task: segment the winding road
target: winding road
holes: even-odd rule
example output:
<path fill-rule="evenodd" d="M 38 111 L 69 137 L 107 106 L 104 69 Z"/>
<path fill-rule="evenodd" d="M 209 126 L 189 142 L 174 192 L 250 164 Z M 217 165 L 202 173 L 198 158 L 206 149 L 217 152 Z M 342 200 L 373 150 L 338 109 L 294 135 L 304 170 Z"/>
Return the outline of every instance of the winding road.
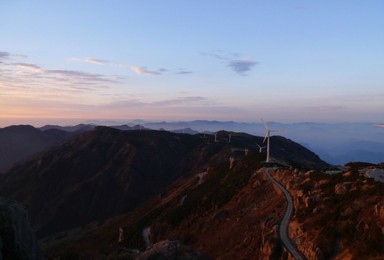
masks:
<path fill-rule="evenodd" d="M 295 259 L 301 260 L 305 259 L 299 252 L 294 244 L 288 235 L 288 228 L 289 222 L 293 212 L 293 202 L 291 197 L 288 191 L 278 182 L 269 174 L 269 169 L 267 168 L 263 168 L 263 171 L 267 178 L 273 182 L 284 194 L 287 200 L 287 208 L 284 216 L 280 224 L 279 231 L 279 235 L 281 240 L 286 248 L 292 255 Z"/>

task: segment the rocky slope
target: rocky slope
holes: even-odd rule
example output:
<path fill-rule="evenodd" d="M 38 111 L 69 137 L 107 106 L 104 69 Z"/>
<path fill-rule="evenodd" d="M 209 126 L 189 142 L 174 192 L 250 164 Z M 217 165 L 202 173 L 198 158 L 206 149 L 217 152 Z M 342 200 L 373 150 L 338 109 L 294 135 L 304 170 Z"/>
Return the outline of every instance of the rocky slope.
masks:
<path fill-rule="evenodd" d="M 298 247 L 308 259 L 381 259 L 384 255 L 384 184 L 372 180 L 361 175 L 356 167 L 336 174 L 331 175 L 316 171 L 304 171 L 286 168 L 273 171 L 274 177 L 282 182 L 290 192 L 294 199 L 296 211 L 289 229 L 290 236 L 294 238 Z"/>
<path fill-rule="evenodd" d="M 252 154 L 236 161 L 230 170 L 228 161 L 221 165 L 209 167 L 205 173 L 202 182 L 197 174 L 176 182 L 163 194 L 150 200 L 130 213 L 118 216 L 102 222 L 95 222 L 83 228 L 64 233 L 57 234 L 43 240 L 43 243 L 47 258 L 62 256 L 102 258 L 114 259 L 123 255 L 138 256 L 144 256 L 151 252 L 153 244 L 164 243 L 164 241 L 179 241 L 199 251 L 203 260 L 205 255 L 212 259 L 270 259 L 270 257 L 282 257 L 286 254 L 279 243 L 277 237 L 277 225 L 284 212 L 286 202 L 281 192 L 270 183 L 261 171 L 254 171 L 261 168 L 261 158 L 256 154 Z"/>
<path fill-rule="evenodd" d="M 29 221 L 29 214 L 25 207 L 19 203 L 5 198 L 0 197 L 0 259 L 10 259 L 33 260 L 43 259 L 34 234 Z"/>

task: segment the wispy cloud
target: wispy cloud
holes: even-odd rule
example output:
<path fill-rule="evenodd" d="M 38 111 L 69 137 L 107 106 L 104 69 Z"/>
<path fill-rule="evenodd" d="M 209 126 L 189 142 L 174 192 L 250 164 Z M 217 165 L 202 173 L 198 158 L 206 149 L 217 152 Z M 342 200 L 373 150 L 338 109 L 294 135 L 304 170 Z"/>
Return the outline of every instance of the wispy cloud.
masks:
<path fill-rule="evenodd" d="M 338 112 L 346 110 L 347 108 L 344 106 L 334 105 L 336 106 L 317 106 L 307 107 L 306 110 L 308 111 L 323 112 L 327 113 Z"/>
<path fill-rule="evenodd" d="M 71 60 L 82 62 L 94 64 L 99 65 L 116 64 L 108 60 L 99 59 L 95 58 L 87 57 L 85 58 L 72 58 Z M 117 63 L 116 65 L 118 65 Z"/>
<path fill-rule="evenodd" d="M 190 71 L 185 70 L 181 71 L 180 71 L 175 74 L 184 75 L 191 74 L 194 72 Z"/>
<path fill-rule="evenodd" d="M 150 101 L 145 102 L 137 99 L 119 100 L 121 101 L 114 102 L 108 105 L 108 107 L 113 107 L 115 108 L 120 107 L 124 108 L 133 107 L 137 108 L 142 107 L 152 107 L 150 108 L 159 107 L 182 107 L 186 106 L 203 107 L 207 105 L 214 104 L 213 101 L 201 96 L 187 96 L 183 97 L 178 97 L 170 99 L 159 100 L 150 102 Z"/>
<path fill-rule="evenodd" d="M 130 68 L 132 72 L 139 75 L 156 76 L 161 75 L 164 73 L 169 71 L 168 69 L 164 68 L 160 68 L 156 70 L 152 70 L 147 68 L 147 66 L 141 66 L 129 64 L 120 63 L 113 61 L 102 59 L 87 57 L 85 58 L 73 58 L 70 60 L 98 65 L 106 65 L 118 67 L 123 68 Z"/>
<path fill-rule="evenodd" d="M 163 73 L 162 69 L 156 71 L 152 70 L 148 70 L 145 66 L 131 66 L 131 70 L 137 74 L 142 75 L 150 75 L 154 76 L 161 75 Z"/>
<path fill-rule="evenodd" d="M 59 78 L 74 79 L 87 82 L 103 82 L 114 83 L 118 83 L 116 80 L 107 78 L 106 76 L 100 74 L 96 74 L 78 71 L 68 70 L 46 70 L 46 74 L 47 73 L 54 76 Z"/>
<path fill-rule="evenodd" d="M 245 72 L 251 71 L 251 70 L 255 65 L 259 64 L 259 62 L 252 59 L 236 53 L 229 54 L 224 52 L 221 50 L 217 50 L 217 51 L 210 53 L 203 52 L 202 55 L 214 58 L 221 61 L 225 64 L 233 71 L 240 75 L 246 75 Z"/>
<path fill-rule="evenodd" d="M 14 64 L 16 67 L 24 69 L 38 73 L 42 73 L 45 71 L 42 68 L 36 65 L 27 63 L 14 63 Z"/>
<path fill-rule="evenodd" d="M 114 87 L 123 83 L 127 78 L 117 75 L 112 75 L 93 73 L 77 70 L 58 69 L 43 67 L 30 62 L 19 62 L 19 58 L 27 59 L 27 55 L 18 54 L 14 54 L 6 52 L 0 52 L 0 85 L 3 90 L 1 94 L 4 96 L 17 97 L 17 99 L 34 100 L 46 100 L 51 99 L 57 101 L 70 101 L 83 103 L 102 102 L 106 102 L 104 95 L 113 92 Z"/>
<path fill-rule="evenodd" d="M 0 59 L 8 58 L 10 55 L 8 52 L 2 52 L 1 50 L 0 55 Z"/>
<path fill-rule="evenodd" d="M 200 96 L 189 96 L 187 97 L 180 97 L 173 99 L 165 100 L 152 103 L 153 105 L 166 106 L 185 105 L 189 104 L 190 105 L 195 104 L 199 104 L 204 103 L 209 101 L 205 98 Z"/>
<path fill-rule="evenodd" d="M 8 52 L 2 51 L 0 51 L 0 62 L 1 64 L 3 60 L 12 60 L 12 58 L 27 58 L 27 55 L 19 54 L 12 54 Z"/>
<path fill-rule="evenodd" d="M 38 74 L 43 77 L 60 81 L 75 81 L 81 84 L 86 84 L 90 82 L 116 83 L 118 83 L 118 80 L 109 78 L 104 75 L 84 72 L 80 71 L 68 70 L 50 70 L 44 69 L 37 65 L 28 63 L 13 63 L 18 68 L 24 69 Z"/>

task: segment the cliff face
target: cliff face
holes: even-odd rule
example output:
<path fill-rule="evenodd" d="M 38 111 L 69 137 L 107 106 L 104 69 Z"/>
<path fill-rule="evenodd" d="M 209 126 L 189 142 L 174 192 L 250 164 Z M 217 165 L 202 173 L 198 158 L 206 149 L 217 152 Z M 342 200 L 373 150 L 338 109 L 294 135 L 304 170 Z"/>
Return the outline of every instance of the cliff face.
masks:
<path fill-rule="evenodd" d="M 42 259 L 33 230 L 30 225 L 28 213 L 24 206 L 16 202 L 0 197 L 0 259 L 16 259 L 35 260 Z"/>
<path fill-rule="evenodd" d="M 373 258 L 384 255 L 384 224 L 382 210 L 384 202 L 384 185 L 359 175 L 357 171 L 348 171 L 331 175 L 316 171 L 306 171 L 288 169 L 278 169 L 273 172 L 275 178 L 281 181 L 290 192 L 295 202 L 295 214 L 289 228 L 289 233 L 296 243 L 300 251 L 309 259 L 328 259 L 332 257 L 336 259 L 355 258 Z"/>

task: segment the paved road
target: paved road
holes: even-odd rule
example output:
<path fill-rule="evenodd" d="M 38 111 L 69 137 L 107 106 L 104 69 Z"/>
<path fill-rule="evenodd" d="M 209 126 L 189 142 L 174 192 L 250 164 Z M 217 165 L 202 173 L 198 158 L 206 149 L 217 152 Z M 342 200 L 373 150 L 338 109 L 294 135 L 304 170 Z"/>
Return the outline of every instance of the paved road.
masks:
<path fill-rule="evenodd" d="M 269 174 L 269 169 L 267 168 L 263 168 L 263 170 L 266 176 L 283 192 L 287 200 L 288 204 L 287 209 L 283 218 L 283 219 L 280 224 L 279 231 L 280 238 L 286 248 L 292 255 L 295 259 L 301 260 L 305 259 L 299 252 L 296 248 L 296 247 L 291 240 L 288 235 L 288 227 L 293 211 L 293 202 L 291 197 L 288 191 L 278 182 Z"/>

